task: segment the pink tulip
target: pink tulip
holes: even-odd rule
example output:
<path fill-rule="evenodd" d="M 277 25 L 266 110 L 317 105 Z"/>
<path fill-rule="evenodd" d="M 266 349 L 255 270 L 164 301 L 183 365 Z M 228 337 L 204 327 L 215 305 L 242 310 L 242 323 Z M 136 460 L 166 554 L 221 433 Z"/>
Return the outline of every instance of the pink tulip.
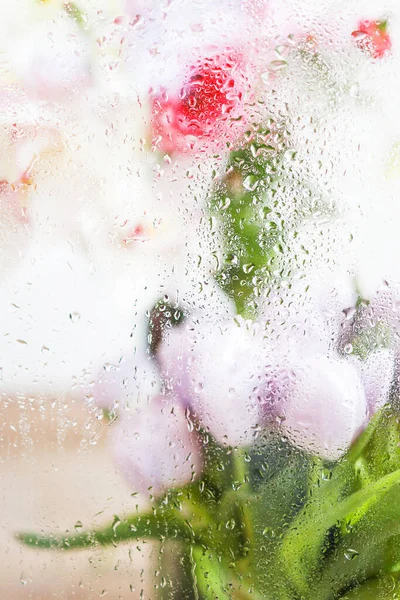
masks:
<path fill-rule="evenodd" d="M 193 427 L 192 417 L 176 397 L 168 396 L 156 396 L 151 404 L 130 414 L 125 414 L 113 431 L 113 446 L 116 463 L 120 471 L 135 491 L 159 495 L 171 488 L 186 485 L 201 473 L 201 463 L 200 448 Z"/>
<path fill-rule="evenodd" d="M 282 430 L 293 444 L 309 452 L 330 460 L 337 460 L 348 448 L 353 440 L 365 424 L 367 413 L 366 397 L 361 377 L 354 366 L 341 359 L 324 357 L 312 358 L 291 366 L 291 383 L 285 391 L 286 396 L 282 403 Z"/>
<path fill-rule="evenodd" d="M 152 120 L 153 138 L 157 147 L 168 153 L 179 152 L 198 151 L 202 145 L 212 148 L 224 148 L 227 141 L 234 141 L 244 132 L 247 125 L 244 110 L 244 102 L 246 94 L 250 89 L 246 74 L 246 61 L 239 51 L 220 51 L 197 61 L 183 74 L 182 87 L 178 93 L 172 94 L 166 90 L 154 94 L 152 98 Z"/>
<path fill-rule="evenodd" d="M 201 152 L 213 153 L 225 149 L 227 143 L 235 141 L 246 129 L 246 104 L 253 91 L 257 71 L 253 64 L 252 42 L 254 35 L 249 41 L 250 19 L 240 0 L 222 0 L 216 4 L 213 0 L 191 3 L 181 0 L 175 0 L 165 11 L 158 1 L 126 1 L 126 8 L 131 20 L 125 36 L 126 60 L 134 72 L 135 82 L 143 95 L 149 97 L 151 112 L 151 134 L 153 146 L 163 152 L 192 155 Z"/>
<path fill-rule="evenodd" d="M 199 322 L 193 319 L 172 330 L 162 344 L 159 355 L 160 364 L 167 386 L 177 394 L 192 408 L 204 427 L 222 444 L 233 446 L 250 444 L 256 437 L 261 416 L 260 396 L 263 382 L 263 362 L 262 339 L 255 328 L 238 319 L 231 319 L 218 322 L 213 321 Z"/>

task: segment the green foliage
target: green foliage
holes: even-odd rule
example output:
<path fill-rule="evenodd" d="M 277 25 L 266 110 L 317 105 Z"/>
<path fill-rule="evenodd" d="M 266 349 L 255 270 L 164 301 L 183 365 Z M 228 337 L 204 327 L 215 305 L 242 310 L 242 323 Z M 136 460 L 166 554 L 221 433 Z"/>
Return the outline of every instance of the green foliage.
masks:
<path fill-rule="evenodd" d="M 328 478 L 322 478 L 318 486 L 310 489 L 310 497 L 292 521 L 279 549 L 280 566 L 284 571 L 284 578 L 299 598 L 306 599 L 335 600 L 344 591 L 372 578 L 379 578 L 382 573 L 391 573 L 398 558 L 399 538 L 400 531 L 396 519 L 400 498 L 400 437 L 397 417 L 386 408 L 370 425 L 340 463 L 332 467 Z"/>
<path fill-rule="evenodd" d="M 278 204 L 274 199 L 276 192 L 276 186 L 281 174 L 280 153 L 283 147 L 283 135 L 273 131 L 271 122 L 271 128 L 259 128 L 248 132 L 244 145 L 240 148 L 231 152 L 225 174 L 213 190 L 209 205 L 211 215 L 217 220 L 222 241 L 223 255 L 216 277 L 222 288 L 235 301 L 238 313 L 250 316 L 255 312 L 255 300 L 269 279 L 276 254 L 282 251 L 282 223 L 278 208 Z"/>
<path fill-rule="evenodd" d="M 390 348 L 393 336 L 391 330 L 386 326 L 380 322 L 375 325 L 358 333 L 352 341 L 352 353 L 363 360 L 366 360 L 371 352 L 380 348 Z"/>
<path fill-rule="evenodd" d="M 32 547 L 63 550 L 84 549 L 99 545 L 114 546 L 127 540 L 151 538 L 164 543 L 169 540 L 179 545 L 185 570 L 191 576 L 186 584 L 195 587 L 198 598 L 209 600 L 224 598 L 280 600 L 354 600 L 372 597 L 385 599 L 398 597 L 400 569 L 400 432 L 397 416 L 385 407 L 340 461 L 333 465 L 294 449 L 280 439 L 270 442 L 267 448 L 262 444 L 249 452 L 221 448 L 208 436 L 204 446 L 210 448 L 202 479 L 180 490 L 172 490 L 163 497 L 153 501 L 153 509 L 147 514 L 114 519 L 108 527 L 95 531 L 57 535 L 18 534 L 19 541 Z"/>
<path fill-rule="evenodd" d="M 291 250 L 299 246 L 297 238 L 302 225 L 315 215 L 330 217 L 335 214 L 331 200 L 308 179 L 307 173 L 302 170 L 301 161 L 290 144 L 290 136 L 285 126 L 270 118 L 265 126 L 254 125 L 246 134 L 239 147 L 231 152 L 224 172 L 211 191 L 208 206 L 213 226 L 219 236 L 219 245 L 221 251 L 215 276 L 221 287 L 235 303 L 237 312 L 247 318 L 252 318 L 256 315 L 260 297 L 267 296 L 271 289 L 277 289 L 283 281 L 290 282 L 292 273 L 309 253 L 309 249 L 301 246 L 301 257 Z M 307 239 L 305 243 L 314 243 Z"/>

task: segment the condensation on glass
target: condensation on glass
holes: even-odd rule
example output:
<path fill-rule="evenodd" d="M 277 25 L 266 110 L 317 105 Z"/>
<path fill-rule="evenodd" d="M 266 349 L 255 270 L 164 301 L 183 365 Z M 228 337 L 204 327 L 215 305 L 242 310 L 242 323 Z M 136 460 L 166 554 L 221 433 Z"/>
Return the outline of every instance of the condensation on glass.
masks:
<path fill-rule="evenodd" d="M 386 600 L 399 597 L 400 438 L 398 369 L 400 308 L 399 226 L 400 172 L 400 9 L 396 1 L 249 0 L 16 0 L 0 5 L 0 328 L 1 599 L 102 598 L 153 600 Z"/>

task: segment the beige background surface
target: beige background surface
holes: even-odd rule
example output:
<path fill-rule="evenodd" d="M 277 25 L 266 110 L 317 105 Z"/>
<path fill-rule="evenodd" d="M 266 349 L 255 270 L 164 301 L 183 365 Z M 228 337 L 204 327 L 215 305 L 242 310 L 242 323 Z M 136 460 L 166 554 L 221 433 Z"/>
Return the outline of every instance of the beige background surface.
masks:
<path fill-rule="evenodd" d="M 154 545 L 142 542 L 125 544 L 115 548 L 70 552 L 39 551 L 23 547 L 13 536 L 13 532 L 20 530 L 52 532 L 62 532 L 73 529 L 76 522 L 80 520 L 85 528 L 108 523 L 116 513 L 119 517 L 134 510 L 139 499 L 130 497 L 131 491 L 115 470 L 107 443 L 107 422 L 100 420 L 79 402 L 44 399 L 7 399 L 3 398 L 0 408 L 0 551 L 1 559 L 0 600 L 33 599 L 37 600 L 60 599 L 121 598 L 153 598 L 154 566 L 150 566 L 149 557 L 157 559 L 158 551 Z"/>

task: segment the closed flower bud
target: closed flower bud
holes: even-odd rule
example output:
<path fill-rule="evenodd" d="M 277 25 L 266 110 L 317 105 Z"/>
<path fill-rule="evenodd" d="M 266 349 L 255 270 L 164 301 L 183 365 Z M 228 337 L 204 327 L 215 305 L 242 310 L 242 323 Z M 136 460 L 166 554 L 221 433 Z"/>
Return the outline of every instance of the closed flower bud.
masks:
<path fill-rule="evenodd" d="M 260 419 L 260 397 L 263 387 L 263 361 L 261 339 L 256 330 L 242 321 L 231 319 L 218 322 L 199 322 L 192 320 L 173 330 L 161 346 L 159 358 L 166 384 L 186 402 L 194 411 L 204 428 L 210 432 L 219 443 L 234 446 L 249 445 L 254 439 Z"/>
<path fill-rule="evenodd" d="M 336 460 L 344 454 L 353 440 L 365 425 L 367 410 L 366 397 L 361 377 L 354 366 L 339 358 L 314 357 L 292 366 L 292 381 L 283 405 L 282 418 L 283 416 L 282 428 L 290 441 L 300 448 L 329 460 Z"/>
<path fill-rule="evenodd" d="M 124 416 L 114 429 L 113 444 L 114 454 L 117 466 L 135 491 L 144 493 L 148 491 L 152 494 L 159 495 L 171 488 L 182 486 L 191 482 L 201 472 L 201 458 L 198 444 L 190 416 L 178 399 L 172 397 L 156 396 L 149 405 Z"/>

